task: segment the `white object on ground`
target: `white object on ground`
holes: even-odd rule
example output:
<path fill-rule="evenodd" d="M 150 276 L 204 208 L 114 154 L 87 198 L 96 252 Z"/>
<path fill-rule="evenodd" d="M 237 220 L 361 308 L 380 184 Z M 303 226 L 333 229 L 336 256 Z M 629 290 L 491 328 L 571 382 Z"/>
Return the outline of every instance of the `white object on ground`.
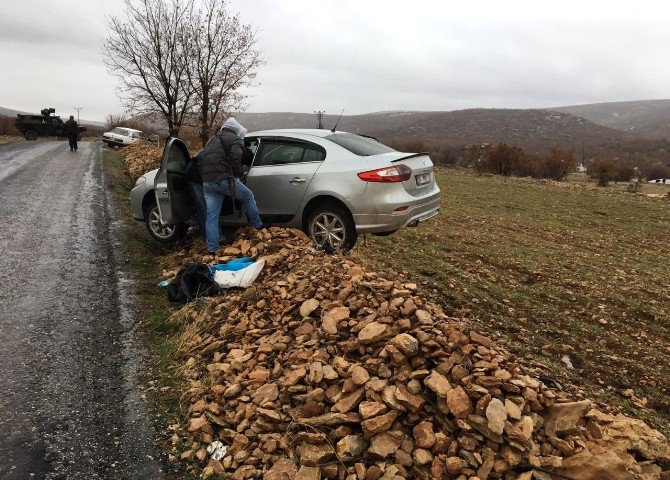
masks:
<path fill-rule="evenodd" d="M 562 362 L 570 369 L 574 369 L 574 367 L 570 357 L 568 356 L 570 355 L 563 355 L 561 359 Z"/>
<path fill-rule="evenodd" d="M 223 443 L 217 440 L 208 445 L 206 450 L 210 455 L 211 458 L 217 461 L 221 460 L 225 456 L 227 452 L 227 446 L 223 445 Z"/>
<path fill-rule="evenodd" d="M 217 271 L 214 276 L 214 280 L 221 288 L 230 288 L 234 287 L 247 288 L 254 282 L 264 267 L 265 263 L 264 258 L 238 271 Z"/>

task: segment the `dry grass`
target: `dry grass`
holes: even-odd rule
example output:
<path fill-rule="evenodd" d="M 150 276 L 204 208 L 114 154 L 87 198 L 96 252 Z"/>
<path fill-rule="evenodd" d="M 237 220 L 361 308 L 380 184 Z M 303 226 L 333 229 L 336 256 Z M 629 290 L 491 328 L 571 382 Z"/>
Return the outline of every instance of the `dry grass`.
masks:
<path fill-rule="evenodd" d="M 0 145 L 2 145 L 19 141 L 24 141 L 23 137 L 19 136 L 11 135 L 0 135 Z"/>
<path fill-rule="evenodd" d="M 667 435 L 670 429 L 670 280 L 670 202 L 626 194 L 624 184 L 600 189 L 583 182 L 557 183 L 496 177 L 481 177 L 449 171 L 436 175 L 443 193 L 441 216 L 415 229 L 405 229 L 388 238 L 371 237 L 356 250 L 374 264 L 390 267 L 420 283 L 447 309 L 471 315 L 478 327 L 506 344 L 513 352 L 534 358 L 546 365 L 547 375 L 585 390 L 580 392 L 607 402 L 658 427 Z M 644 186 L 645 193 L 664 193 L 655 186 Z M 574 366 L 572 370 L 561 360 L 566 354 Z M 633 389 L 634 398 L 627 398 L 623 391 Z"/>

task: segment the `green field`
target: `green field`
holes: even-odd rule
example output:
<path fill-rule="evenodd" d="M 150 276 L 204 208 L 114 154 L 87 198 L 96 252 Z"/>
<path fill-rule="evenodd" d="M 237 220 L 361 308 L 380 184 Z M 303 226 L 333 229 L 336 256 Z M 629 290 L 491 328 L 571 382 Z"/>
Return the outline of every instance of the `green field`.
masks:
<path fill-rule="evenodd" d="M 389 268 L 420 284 L 454 316 L 471 318 L 477 327 L 498 339 L 516 354 L 534 359 L 545 373 L 575 393 L 611 403 L 670 434 L 670 219 L 670 201 L 646 198 L 625 193 L 623 186 L 600 188 L 573 182 L 562 184 L 498 177 L 483 177 L 447 170 L 436 174 L 443 196 L 440 216 L 415 229 L 408 228 L 389 237 L 370 237 L 359 242 L 358 255 L 373 265 Z M 572 369 L 562 359 L 571 361 Z"/>

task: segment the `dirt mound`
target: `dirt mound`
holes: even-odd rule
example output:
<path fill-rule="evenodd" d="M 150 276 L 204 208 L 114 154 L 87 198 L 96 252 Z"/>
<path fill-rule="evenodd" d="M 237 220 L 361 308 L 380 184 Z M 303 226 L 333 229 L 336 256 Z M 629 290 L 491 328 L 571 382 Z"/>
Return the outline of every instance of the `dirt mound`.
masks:
<path fill-rule="evenodd" d="M 139 140 L 121 150 L 124 162 L 126 172 L 134 183 L 140 176 L 149 171 L 160 167 L 160 162 L 162 154 L 162 150 L 154 144 L 144 140 Z"/>
<path fill-rule="evenodd" d="M 188 326 L 181 345 L 183 372 L 191 385 L 183 397 L 189 423 L 176 428 L 174 439 L 178 457 L 204 476 L 216 474 L 235 479 L 363 479 L 444 478 L 464 480 L 553 478 L 548 472 L 561 473 L 568 479 L 658 479 L 670 465 L 670 447 L 665 437 L 638 421 L 606 415 L 593 408 L 590 401 L 570 402 L 565 393 L 554 390 L 516 362 L 516 358 L 417 294 L 417 287 L 367 272 L 347 257 L 316 252 L 301 231 L 273 229 L 260 231 L 244 230 L 222 258 L 251 254 L 264 256 L 268 265 L 255 284 L 245 291 L 190 305 L 175 315 Z M 173 259 L 201 261 L 205 252 L 196 247 Z"/>

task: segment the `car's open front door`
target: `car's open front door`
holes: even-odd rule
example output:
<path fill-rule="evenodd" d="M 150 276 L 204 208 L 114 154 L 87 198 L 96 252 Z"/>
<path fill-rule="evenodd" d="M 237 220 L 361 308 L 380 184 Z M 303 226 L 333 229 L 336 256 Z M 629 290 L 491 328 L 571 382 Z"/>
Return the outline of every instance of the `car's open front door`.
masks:
<path fill-rule="evenodd" d="M 166 143 L 161 161 L 161 165 L 155 177 L 155 195 L 162 222 L 168 225 L 175 225 L 186 222 L 191 218 L 194 208 L 191 185 L 186 175 L 186 170 L 190 157 L 188 150 L 183 141 L 177 138 L 171 138 Z"/>

